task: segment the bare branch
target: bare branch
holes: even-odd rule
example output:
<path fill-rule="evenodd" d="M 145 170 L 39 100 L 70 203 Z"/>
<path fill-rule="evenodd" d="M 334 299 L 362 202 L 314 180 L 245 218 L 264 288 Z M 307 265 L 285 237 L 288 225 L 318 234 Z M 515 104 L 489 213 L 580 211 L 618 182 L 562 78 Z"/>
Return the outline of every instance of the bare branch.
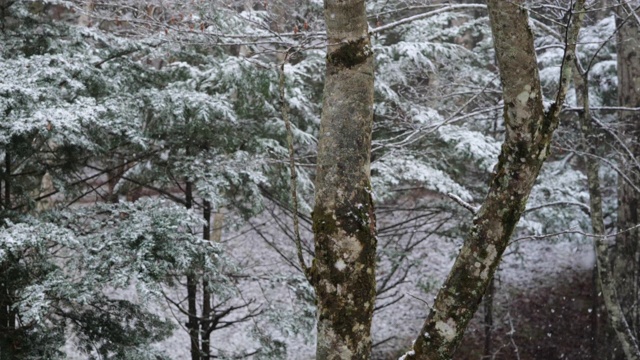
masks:
<path fill-rule="evenodd" d="M 463 207 L 468 210 L 474 215 L 478 212 L 478 208 L 466 202 L 458 196 L 452 193 L 447 193 L 447 196 Z"/>
<path fill-rule="evenodd" d="M 479 9 L 487 9 L 486 5 L 478 4 L 463 4 L 459 5 L 451 5 L 435 10 L 419 14 L 402 19 L 385 25 L 374 28 L 369 31 L 371 35 L 385 31 L 396 27 L 402 25 L 431 16 L 446 12 L 456 11 L 456 10 Z"/>

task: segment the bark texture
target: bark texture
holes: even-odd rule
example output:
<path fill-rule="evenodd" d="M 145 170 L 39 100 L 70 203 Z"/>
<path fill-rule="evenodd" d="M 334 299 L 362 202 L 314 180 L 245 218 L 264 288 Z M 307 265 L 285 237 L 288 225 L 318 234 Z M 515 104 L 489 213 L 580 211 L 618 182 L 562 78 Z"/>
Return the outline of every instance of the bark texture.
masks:
<path fill-rule="evenodd" d="M 369 359 L 371 348 L 370 330 L 375 298 L 375 252 L 376 246 L 374 209 L 370 192 L 370 160 L 373 113 L 373 58 L 363 0 L 324 0 L 328 42 L 324 95 L 317 163 L 315 204 L 312 218 L 315 238 L 315 258 L 309 275 L 316 290 L 318 321 L 317 359 L 329 360 L 346 359 Z"/>
<path fill-rule="evenodd" d="M 473 225 L 447 279 L 437 295 L 435 302 L 415 342 L 412 350 L 405 355 L 405 359 L 436 360 L 451 359 L 471 318 L 475 312 L 506 248 L 515 226 L 523 212 L 529 195 L 542 164 L 548 155 L 552 135 L 558 124 L 558 116 L 572 73 L 570 64 L 575 57 L 575 41 L 583 16 L 584 1 L 577 1 L 567 36 L 567 43 L 556 101 L 548 111 L 544 110 L 532 33 L 528 25 L 528 18 L 524 0 L 509 1 L 488 0 L 488 6 L 493 36 L 503 89 L 506 136 L 495 172 L 492 178 L 488 195 L 473 221 Z"/>
<path fill-rule="evenodd" d="M 636 338 L 639 334 L 640 320 L 640 311 L 637 303 L 640 295 L 639 289 L 640 257 L 640 232 L 638 228 L 630 229 L 640 223 L 640 214 L 638 208 L 640 204 L 640 195 L 634 190 L 632 185 L 620 179 L 618 189 L 618 215 L 616 245 L 613 255 L 614 273 L 616 280 L 618 293 L 625 316 L 634 331 Z M 640 18 L 640 11 L 636 11 L 635 17 L 631 11 L 632 4 L 619 4 L 617 14 L 617 24 L 619 28 L 617 36 L 619 104 L 624 107 L 640 107 L 640 26 L 637 19 Z M 627 136 L 627 145 L 636 159 L 640 158 L 640 114 L 636 112 L 621 112 L 619 116 L 621 124 Z M 628 177 L 636 186 L 640 185 L 640 171 L 633 161 L 628 161 L 623 168 Z"/>

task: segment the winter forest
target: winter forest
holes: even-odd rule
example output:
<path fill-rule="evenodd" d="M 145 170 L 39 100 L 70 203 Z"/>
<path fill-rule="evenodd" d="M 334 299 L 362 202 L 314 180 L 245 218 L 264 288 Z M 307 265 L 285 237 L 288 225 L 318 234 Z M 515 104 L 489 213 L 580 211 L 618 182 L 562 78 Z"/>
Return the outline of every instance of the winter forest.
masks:
<path fill-rule="evenodd" d="M 529 359 L 640 359 L 640 0 L 185 0 L 0 0 L 0 360 L 43 359 L 273 359 L 362 360 Z"/>

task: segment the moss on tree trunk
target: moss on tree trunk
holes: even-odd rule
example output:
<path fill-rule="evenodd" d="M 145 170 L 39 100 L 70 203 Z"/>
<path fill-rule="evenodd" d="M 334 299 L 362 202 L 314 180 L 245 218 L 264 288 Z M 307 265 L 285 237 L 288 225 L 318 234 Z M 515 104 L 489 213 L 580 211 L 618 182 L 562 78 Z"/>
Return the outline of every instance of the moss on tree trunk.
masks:
<path fill-rule="evenodd" d="M 370 45 L 364 0 L 325 0 L 325 15 L 328 39 L 327 64 L 317 163 L 315 207 L 313 214 L 313 225 L 316 255 L 311 271 L 311 277 L 318 300 L 318 324 L 317 359 L 369 359 L 371 348 L 370 328 L 375 302 L 375 264 L 376 238 L 374 209 L 370 191 L 370 160 L 373 113 L 373 55 Z"/>

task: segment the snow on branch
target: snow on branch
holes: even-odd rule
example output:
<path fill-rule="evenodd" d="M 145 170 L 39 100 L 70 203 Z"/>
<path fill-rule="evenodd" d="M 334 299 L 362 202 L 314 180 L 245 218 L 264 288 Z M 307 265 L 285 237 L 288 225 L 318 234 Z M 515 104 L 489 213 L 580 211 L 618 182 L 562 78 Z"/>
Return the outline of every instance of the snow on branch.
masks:
<path fill-rule="evenodd" d="M 447 193 L 446 195 L 454 201 L 463 207 L 468 210 L 474 215 L 478 212 L 479 209 L 468 203 L 458 196 L 452 193 Z"/>
<path fill-rule="evenodd" d="M 435 10 L 419 14 L 398 20 L 388 24 L 374 28 L 370 30 L 370 34 L 380 33 L 380 32 L 388 30 L 404 24 L 408 23 L 428 17 L 442 13 L 447 12 L 459 10 L 476 9 L 487 9 L 486 5 L 478 4 L 466 4 L 462 5 L 452 5 Z"/>

